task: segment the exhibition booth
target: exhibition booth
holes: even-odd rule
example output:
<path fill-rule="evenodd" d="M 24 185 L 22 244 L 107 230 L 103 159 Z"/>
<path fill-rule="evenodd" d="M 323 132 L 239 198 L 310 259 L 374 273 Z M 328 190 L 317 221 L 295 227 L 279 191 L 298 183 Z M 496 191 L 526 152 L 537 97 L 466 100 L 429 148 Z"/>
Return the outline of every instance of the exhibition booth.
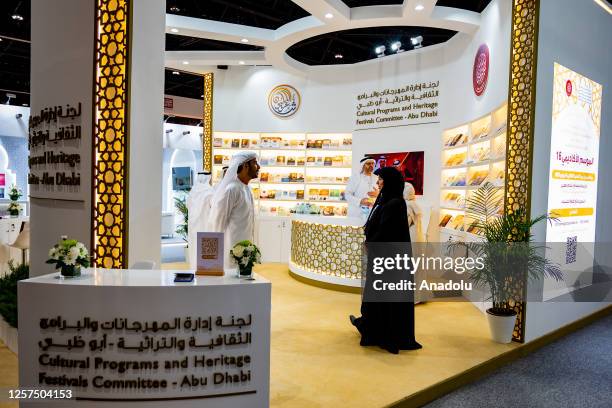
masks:
<path fill-rule="evenodd" d="M 517 294 L 507 342 L 492 342 L 487 321 L 490 293 L 485 289 L 451 290 L 441 302 L 433 293 L 416 299 L 416 336 L 424 349 L 391 355 L 375 347 L 360 347 L 358 334 L 347 316 L 359 313 L 363 285 L 364 227 L 369 211 L 350 200 L 350 182 L 361 176 L 365 157 L 377 169 L 394 166 L 414 189 L 420 232 L 411 231 L 411 241 L 430 256 L 444 256 L 445 243 L 484 241 L 465 204 L 487 184 L 501 198 L 506 213 L 526 208 L 534 215 L 559 213 L 565 222 L 532 228 L 535 242 L 612 242 L 612 236 L 595 222 L 598 181 L 610 163 L 599 163 L 600 151 L 609 152 L 610 144 L 601 137 L 611 124 L 603 112 L 602 69 L 577 64 L 575 59 L 537 53 L 536 20 L 548 27 L 556 14 L 551 1 L 540 12 L 512 0 L 491 0 L 481 13 L 464 13 L 426 1 L 427 22 L 438 22 L 455 33 L 439 44 L 413 47 L 352 64 L 306 65 L 271 52 L 299 42 L 301 23 L 315 35 L 335 28 L 311 22 L 315 14 L 268 33 L 252 31 L 266 40 L 266 62 L 248 59 L 229 67 L 219 61 L 169 50 L 162 59 L 164 32 L 245 43 L 243 35 L 224 33 L 225 23 L 204 28 L 193 18 L 152 11 L 166 2 L 133 0 L 134 44 L 127 69 L 125 1 L 105 3 L 96 33 L 113 33 L 109 44 L 96 37 L 92 48 L 90 26 L 81 21 L 83 37 L 64 34 L 45 39 L 44 15 L 63 12 L 40 2 L 32 18 L 41 25 L 32 35 L 75 64 L 55 82 L 33 82 L 33 94 L 43 95 L 32 106 L 30 156 L 46 157 L 56 149 L 80 155 L 75 169 L 64 163 L 15 165 L 4 152 L 10 145 L 0 138 L 0 204 L 5 185 L 25 183 L 27 210 L 7 221 L 6 247 L 24 221 L 32 221 L 31 278 L 19 283 L 19 378 L 21 386 L 70 386 L 79 391 L 79 400 L 50 406 L 167 406 L 196 407 L 204 401 L 212 407 L 319 406 L 419 406 L 534 349 L 548 336 L 608 307 L 607 298 L 581 303 L 527 302 L 526 292 L 565 294 L 594 282 L 577 273 L 557 287 L 545 279 L 514 289 Z M 204 272 L 200 264 L 189 263 L 189 244 L 202 263 L 212 258 L 205 241 L 189 242 L 187 198 L 201 175 L 210 173 L 213 189 L 234 155 L 253 151 L 261 168 L 249 185 L 254 201 L 255 220 L 253 242 L 261 252 L 261 263 L 247 280 L 226 269 L 224 276 L 194 276 L 181 283 L 179 272 Z M 61 277 L 45 262 L 61 234 L 87 244 L 94 262 L 77 277 Z M 361 7 L 343 23 L 352 27 L 406 25 L 417 2 L 405 1 L 411 12 L 395 16 L 393 6 Z M 170 95 L 157 86 L 164 65 L 171 75 L 201 77 L 202 100 Z M 56 123 L 93 133 L 93 139 L 65 136 L 48 139 L 57 131 L 47 113 L 68 103 L 79 108 L 79 114 L 58 113 Z M 44 77 L 60 71 L 39 47 L 33 51 L 33 76 Z M 72 173 L 72 185 L 45 185 L 46 171 Z M 93 15 L 95 6 L 74 3 L 70 13 Z M 609 255 L 602 252 L 591 256 L 610 266 Z M 568 143 L 581 146 L 575 154 L 563 151 Z M 566 128 L 579 129 L 584 139 L 578 140 Z M 601 202 L 610 203 L 610 191 L 600 192 Z M 62 85 L 72 90 L 56 100 Z M 10 259 L 23 254 L 13 247 Z M 154 102 L 164 97 L 164 110 Z"/>

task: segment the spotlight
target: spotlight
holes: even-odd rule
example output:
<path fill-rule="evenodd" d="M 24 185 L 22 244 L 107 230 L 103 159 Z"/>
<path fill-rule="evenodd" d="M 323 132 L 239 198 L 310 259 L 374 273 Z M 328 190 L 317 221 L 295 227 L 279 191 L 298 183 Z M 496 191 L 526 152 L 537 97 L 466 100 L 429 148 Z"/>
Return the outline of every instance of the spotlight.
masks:
<path fill-rule="evenodd" d="M 391 44 L 391 50 L 397 53 L 404 51 L 401 48 L 401 42 L 397 41 Z"/>
<path fill-rule="evenodd" d="M 180 75 L 180 72 L 178 71 L 172 71 L 172 74 L 175 75 Z"/>
<path fill-rule="evenodd" d="M 326 13 L 324 17 L 327 19 L 331 19 L 335 16 L 331 13 Z"/>
<path fill-rule="evenodd" d="M 180 8 L 176 6 L 171 6 L 170 9 L 171 12 L 176 13 L 180 12 Z"/>
<path fill-rule="evenodd" d="M 22 118 L 23 115 L 21 113 L 17 113 L 19 114 L 16 114 L 16 119 L 18 119 Z"/>
<path fill-rule="evenodd" d="M 413 37 L 410 39 L 412 44 L 415 50 L 416 49 L 422 48 L 422 44 L 423 38 L 422 36 L 416 36 L 418 37 Z"/>
<path fill-rule="evenodd" d="M 335 54 L 334 58 L 337 59 L 343 59 L 343 55 L 338 53 L 339 54 Z"/>
<path fill-rule="evenodd" d="M 187 135 L 191 133 L 191 131 L 187 130 L 188 131 L 183 131 L 182 134 L 183 136 Z"/>
<path fill-rule="evenodd" d="M 7 98 L 6 105 L 9 105 L 11 99 L 15 99 L 16 97 L 16 95 L 12 93 L 7 93 L 5 94 Z"/>
<path fill-rule="evenodd" d="M 376 53 L 378 57 L 380 57 L 384 56 L 384 51 L 385 53 L 386 47 L 384 45 L 380 45 L 375 48 L 375 53 Z"/>
<path fill-rule="evenodd" d="M 30 106 L 26 103 L 22 104 L 22 106 L 26 107 Z"/>
<path fill-rule="evenodd" d="M 172 28 L 169 30 L 173 33 L 177 33 L 180 31 L 176 28 Z"/>
<path fill-rule="evenodd" d="M 423 5 L 419 4 L 417 5 L 416 5 L 415 9 L 416 11 L 420 11 L 424 10 L 425 7 Z"/>
<path fill-rule="evenodd" d="M 23 16 L 22 16 L 19 14 L 13 14 L 12 17 L 13 20 L 22 21 L 24 20 Z"/>
<path fill-rule="evenodd" d="M 164 131 L 166 132 L 164 133 L 168 134 L 173 132 L 175 130 L 173 129 L 168 129 Z M 171 118 L 169 117 L 166 119 L 166 121 Z"/>
<path fill-rule="evenodd" d="M 203 95 L 202 93 L 201 98 L 204 98 L 204 94 Z"/>
<path fill-rule="evenodd" d="M 241 41 L 243 43 L 247 43 L 250 41 L 246 38 L 242 38 Z"/>

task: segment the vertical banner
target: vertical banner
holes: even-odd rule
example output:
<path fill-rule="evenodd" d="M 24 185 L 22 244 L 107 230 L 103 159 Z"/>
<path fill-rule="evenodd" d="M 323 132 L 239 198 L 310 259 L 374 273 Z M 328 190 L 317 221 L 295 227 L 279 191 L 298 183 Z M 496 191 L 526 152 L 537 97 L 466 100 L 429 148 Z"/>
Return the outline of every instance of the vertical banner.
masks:
<path fill-rule="evenodd" d="M 580 272 L 590 269 L 593 261 L 592 246 L 595 240 L 598 172 L 602 89 L 601 85 L 555 62 L 554 71 L 553 106 L 550 162 L 548 212 L 557 219 L 547 225 L 547 242 L 565 242 L 565 251 L 553 254 L 554 261 L 559 263 L 566 274 L 565 281 L 575 287 L 589 283 L 580 278 Z M 572 280 L 570 271 L 575 271 L 576 275 Z"/>

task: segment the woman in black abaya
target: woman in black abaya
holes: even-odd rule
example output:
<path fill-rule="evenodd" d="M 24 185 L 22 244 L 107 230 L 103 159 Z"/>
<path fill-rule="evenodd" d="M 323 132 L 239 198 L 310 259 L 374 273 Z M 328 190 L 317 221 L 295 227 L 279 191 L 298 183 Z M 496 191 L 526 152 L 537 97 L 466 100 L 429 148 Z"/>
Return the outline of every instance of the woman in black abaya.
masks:
<path fill-rule="evenodd" d="M 414 350 L 423 347 L 415 341 L 414 326 L 414 302 L 362 302 L 361 309 L 362 316 L 357 318 L 351 315 L 350 319 L 352 324 L 358 329 L 362 336 L 360 344 L 364 346 L 378 346 L 396 355 L 401 350 Z M 396 168 L 386 167 L 378 170 L 374 173 L 379 177 L 378 184 L 380 193 L 375 203 L 365 226 L 366 243 L 383 242 L 393 243 L 400 242 L 406 242 L 410 246 L 410 236 L 408 224 L 406 204 L 403 197 L 404 181 L 402 175 Z"/>

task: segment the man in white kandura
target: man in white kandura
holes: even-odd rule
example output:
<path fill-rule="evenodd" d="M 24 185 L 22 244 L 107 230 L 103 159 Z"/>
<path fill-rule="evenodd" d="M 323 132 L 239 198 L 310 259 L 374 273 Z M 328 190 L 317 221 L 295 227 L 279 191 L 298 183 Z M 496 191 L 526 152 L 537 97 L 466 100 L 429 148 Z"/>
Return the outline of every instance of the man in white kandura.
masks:
<path fill-rule="evenodd" d="M 368 156 L 360 160 L 361 166 L 360 173 L 352 175 L 348 182 L 345 192 L 345 197 L 349 205 L 348 210 L 348 217 L 367 217 L 369 211 L 373 205 L 378 194 L 377 183 L 378 177 L 373 174 L 375 164 L 375 160 Z"/>
<path fill-rule="evenodd" d="M 203 172 L 198 174 L 196 181 L 187 198 L 186 203 L 188 210 L 188 239 L 189 257 L 188 261 L 191 269 L 196 269 L 196 259 L 197 255 L 196 250 L 196 246 L 197 232 L 206 232 L 208 224 L 207 221 L 210 214 L 211 205 L 211 201 L 214 191 L 211 185 L 211 177 L 210 173 Z"/>
<path fill-rule="evenodd" d="M 224 268 L 229 269 L 235 268 L 230 259 L 229 252 L 234 245 L 243 240 L 254 240 L 254 200 L 248 184 L 251 180 L 257 178 L 260 167 L 257 161 L 257 153 L 245 151 L 235 154 L 231 160 L 227 172 L 216 188 L 212 199 L 211 212 L 208 222 L 210 232 L 224 232 Z"/>

